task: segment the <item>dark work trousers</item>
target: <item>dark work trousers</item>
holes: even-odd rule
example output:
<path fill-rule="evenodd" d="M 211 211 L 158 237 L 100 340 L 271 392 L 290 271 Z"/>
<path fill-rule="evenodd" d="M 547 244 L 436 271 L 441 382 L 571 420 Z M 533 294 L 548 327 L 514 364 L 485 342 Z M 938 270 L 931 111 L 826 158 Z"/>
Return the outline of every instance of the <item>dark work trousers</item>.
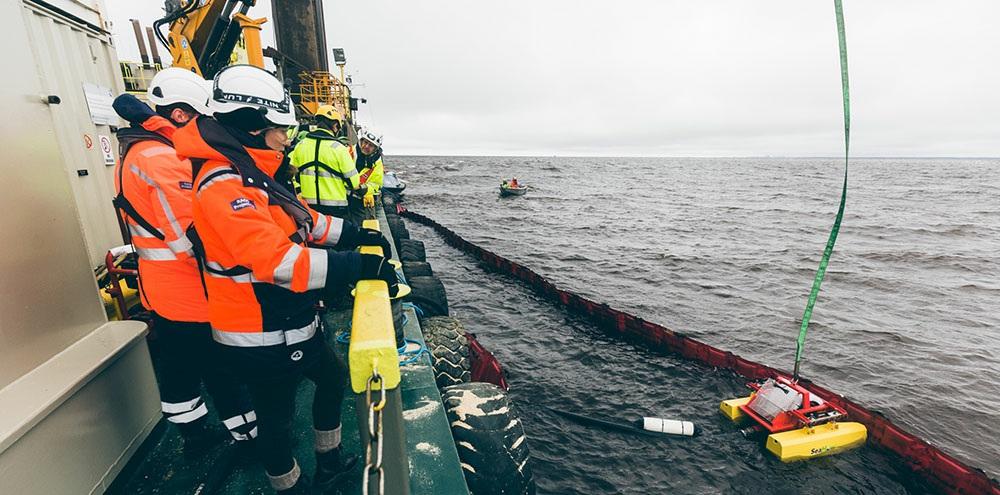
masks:
<path fill-rule="evenodd" d="M 312 405 L 313 426 L 316 430 L 329 431 L 337 429 L 341 424 L 341 408 L 348 375 L 347 367 L 323 338 L 322 331 L 307 342 L 290 346 L 282 345 L 250 348 L 226 347 L 226 363 L 246 379 L 257 415 L 259 433 L 257 440 L 260 455 L 267 473 L 272 476 L 277 476 L 290 472 L 295 464 L 292 453 L 290 435 L 296 407 L 295 399 L 298 386 L 304 376 L 316 385 Z"/>
<path fill-rule="evenodd" d="M 349 212 L 349 206 L 325 206 L 319 205 L 309 204 L 310 207 L 316 211 L 323 214 L 340 218 L 347 219 Z"/>
<path fill-rule="evenodd" d="M 365 207 L 363 204 L 363 199 L 352 196 L 349 196 L 348 214 L 347 219 L 356 224 L 361 226 L 364 220 L 377 218 L 375 207 Z M 380 204 L 379 201 L 380 197 L 376 196 L 376 204 Z"/>
<path fill-rule="evenodd" d="M 159 385 L 162 411 L 167 420 L 178 426 L 183 437 L 204 431 L 207 412 L 207 407 L 201 393 L 203 383 L 212 399 L 220 419 L 236 440 L 248 440 L 256 436 L 256 420 L 246 390 L 221 364 L 217 353 L 218 345 L 212 338 L 210 325 L 206 323 L 180 322 L 169 320 L 154 314 L 155 339 L 150 346 Z"/>

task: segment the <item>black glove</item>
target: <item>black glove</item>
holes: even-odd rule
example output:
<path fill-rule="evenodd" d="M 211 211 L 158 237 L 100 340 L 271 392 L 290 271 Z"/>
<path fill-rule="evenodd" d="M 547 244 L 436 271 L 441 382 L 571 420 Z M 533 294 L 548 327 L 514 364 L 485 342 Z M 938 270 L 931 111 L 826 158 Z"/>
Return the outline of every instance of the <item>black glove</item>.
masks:
<path fill-rule="evenodd" d="M 358 246 L 378 246 L 382 248 L 383 254 L 386 258 L 392 256 L 391 246 L 389 242 L 379 231 L 365 228 L 361 228 L 358 235 L 359 239 Z"/>
<path fill-rule="evenodd" d="M 352 189 L 350 193 L 354 198 L 361 199 L 367 192 L 368 188 L 367 184 L 362 184 L 356 189 Z"/>
<path fill-rule="evenodd" d="M 352 251 L 342 251 L 326 250 L 328 258 L 326 280 L 324 285 L 324 289 L 327 294 L 335 298 L 340 297 L 347 287 L 356 284 L 361 277 L 361 257 L 359 253 Z"/>
<path fill-rule="evenodd" d="M 395 297 L 398 292 L 398 279 L 394 268 L 385 257 L 375 255 L 361 254 L 361 280 L 371 280 L 376 279 L 385 281 L 388 286 L 389 297 Z"/>
<path fill-rule="evenodd" d="M 112 105 L 117 114 L 134 126 L 139 126 L 156 113 L 146 104 L 131 94 L 126 93 L 119 96 L 114 100 Z"/>

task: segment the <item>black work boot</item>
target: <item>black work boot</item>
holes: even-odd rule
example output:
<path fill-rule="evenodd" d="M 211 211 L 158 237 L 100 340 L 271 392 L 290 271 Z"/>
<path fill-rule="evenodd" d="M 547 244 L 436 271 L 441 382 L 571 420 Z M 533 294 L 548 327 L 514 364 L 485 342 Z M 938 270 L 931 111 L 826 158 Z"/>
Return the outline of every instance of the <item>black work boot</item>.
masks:
<path fill-rule="evenodd" d="M 341 448 L 339 447 L 324 453 L 316 453 L 316 472 L 314 478 L 314 489 L 316 494 L 323 494 L 332 493 L 344 484 L 349 478 L 353 469 L 357 464 L 359 458 L 355 455 L 341 456 Z"/>
<path fill-rule="evenodd" d="M 258 453 L 258 447 L 256 443 L 256 439 L 250 438 L 252 439 L 236 441 L 234 444 L 237 465 L 246 466 L 251 465 L 259 461 L 260 457 Z"/>
<path fill-rule="evenodd" d="M 220 429 L 212 427 L 205 418 L 203 418 L 191 423 L 178 425 L 183 441 L 183 452 L 185 457 L 189 459 L 197 458 L 203 455 L 222 443 L 224 439 L 223 433 Z"/>
<path fill-rule="evenodd" d="M 308 477 L 302 474 L 293 486 L 285 490 L 276 491 L 278 495 L 309 495 L 313 493 Z"/>
<path fill-rule="evenodd" d="M 272 488 L 280 495 L 307 495 L 312 493 L 310 481 L 306 475 L 302 473 L 297 463 L 293 458 L 293 468 L 288 472 L 284 474 L 275 476 L 267 473 L 268 478 Z M 292 486 L 287 485 L 292 482 Z"/>

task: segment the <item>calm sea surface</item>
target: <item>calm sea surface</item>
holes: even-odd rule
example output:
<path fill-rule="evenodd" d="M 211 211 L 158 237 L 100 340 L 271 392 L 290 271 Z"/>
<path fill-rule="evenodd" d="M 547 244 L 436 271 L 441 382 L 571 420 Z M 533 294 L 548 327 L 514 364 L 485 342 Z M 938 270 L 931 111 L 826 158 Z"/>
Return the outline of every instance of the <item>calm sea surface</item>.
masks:
<path fill-rule="evenodd" d="M 799 320 L 839 200 L 842 161 L 833 159 L 745 159 L 393 157 L 386 161 L 409 183 L 406 203 L 475 243 L 527 265 L 560 286 L 765 364 L 790 370 Z M 812 322 L 802 374 L 865 405 L 965 461 L 1000 477 L 1000 408 L 1000 182 L 1000 160 L 862 159 L 852 162 L 847 213 Z M 740 436 L 716 411 L 720 399 L 745 395 L 742 381 L 729 374 L 609 338 L 590 325 L 544 302 L 510 279 L 481 271 L 472 259 L 447 246 L 429 230 L 409 222 L 410 235 L 427 243 L 428 259 L 447 288 L 453 311 L 504 364 L 531 443 L 541 493 L 733 493 L 799 493 L 808 484 L 810 493 L 922 493 L 926 490 L 888 457 L 869 448 L 810 462 L 784 465 Z M 551 413 L 546 405 L 604 418 L 632 419 L 644 415 L 692 420 L 706 431 L 700 438 L 663 440 L 635 437 L 577 425 Z M 524 198 L 497 198 L 500 179 L 514 175 L 532 188 Z"/>

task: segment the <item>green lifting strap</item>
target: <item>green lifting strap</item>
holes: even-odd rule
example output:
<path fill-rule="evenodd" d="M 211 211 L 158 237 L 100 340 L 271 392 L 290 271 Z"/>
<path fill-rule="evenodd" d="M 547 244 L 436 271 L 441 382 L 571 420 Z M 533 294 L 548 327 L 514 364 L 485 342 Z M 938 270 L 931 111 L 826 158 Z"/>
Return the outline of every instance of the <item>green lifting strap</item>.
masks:
<path fill-rule="evenodd" d="M 797 341 L 794 366 L 793 379 L 798 380 L 801 359 L 805 340 L 815 303 L 832 253 L 839 233 L 845 207 L 848 181 L 848 165 L 850 134 L 850 107 L 848 65 L 845 28 L 842 4 L 842 0 L 834 0 L 839 44 L 839 50 L 841 74 L 844 121 L 845 164 L 843 185 L 839 208 L 825 248 L 805 308 Z"/>

